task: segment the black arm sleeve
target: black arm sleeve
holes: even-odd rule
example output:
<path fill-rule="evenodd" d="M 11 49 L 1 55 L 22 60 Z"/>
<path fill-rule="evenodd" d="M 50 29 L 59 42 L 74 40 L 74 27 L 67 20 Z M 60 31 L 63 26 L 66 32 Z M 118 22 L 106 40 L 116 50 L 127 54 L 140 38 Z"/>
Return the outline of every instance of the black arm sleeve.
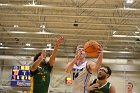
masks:
<path fill-rule="evenodd" d="M 90 85 L 90 86 L 96 83 L 97 79 L 94 79 Z"/>

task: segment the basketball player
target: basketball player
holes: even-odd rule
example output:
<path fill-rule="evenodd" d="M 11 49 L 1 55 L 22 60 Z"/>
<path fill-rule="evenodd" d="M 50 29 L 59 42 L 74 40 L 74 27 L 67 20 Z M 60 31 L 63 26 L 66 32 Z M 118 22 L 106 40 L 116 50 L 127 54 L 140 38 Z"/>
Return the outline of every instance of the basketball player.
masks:
<path fill-rule="evenodd" d="M 52 70 L 53 66 L 55 62 L 55 58 L 57 54 L 58 48 L 63 41 L 64 41 L 64 37 L 60 37 L 56 42 L 54 49 L 51 56 L 50 57 L 49 61 L 47 63 L 45 60 L 46 56 L 46 52 L 44 51 L 41 52 L 37 54 L 34 58 L 34 63 L 31 67 L 30 69 L 31 77 L 31 84 L 30 93 L 48 93 L 48 89 L 50 81 L 50 74 Z"/>
<path fill-rule="evenodd" d="M 133 84 L 130 82 L 128 82 L 127 87 L 127 93 L 133 93 Z"/>
<path fill-rule="evenodd" d="M 88 84 L 88 89 L 89 93 L 117 93 L 115 91 L 115 87 L 109 82 L 107 80 L 110 76 L 112 72 L 110 68 L 107 66 L 104 66 L 100 67 L 100 68 L 97 73 L 97 79 L 95 79 Z"/>
<path fill-rule="evenodd" d="M 100 65 L 102 64 L 103 52 L 101 51 L 97 53 L 98 55 L 98 57 L 97 62 L 90 61 L 86 61 L 85 59 L 86 55 L 82 45 L 79 45 L 77 48 L 75 57 L 66 67 L 66 71 L 67 73 L 71 73 L 71 75 L 73 78 L 72 84 L 73 88 L 72 89 L 72 93 L 86 93 L 88 92 L 87 88 L 87 84 L 89 81 L 91 74 L 99 69 Z M 99 44 L 100 51 L 101 50 L 102 50 L 100 46 Z"/>

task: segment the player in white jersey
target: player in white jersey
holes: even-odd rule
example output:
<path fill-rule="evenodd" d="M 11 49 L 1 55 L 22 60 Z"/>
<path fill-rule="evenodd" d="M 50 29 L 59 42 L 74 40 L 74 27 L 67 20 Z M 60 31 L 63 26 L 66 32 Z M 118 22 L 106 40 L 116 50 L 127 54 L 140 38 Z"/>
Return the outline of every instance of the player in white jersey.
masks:
<path fill-rule="evenodd" d="M 81 45 L 77 47 L 75 58 L 69 63 L 68 64 L 66 67 L 66 71 L 67 73 L 71 73 L 72 79 L 73 77 L 72 85 L 73 89 L 72 87 L 72 93 L 88 93 L 87 87 L 88 85 L 89 80 L 91 76 L 91 74 L 99 69 L 102 63 L 103 53 L 101 50 L 98 54 L 98 57 L 97 62 L 89 61 L 87 61 L 85 60 L 86 54 L 84 50 L 82 45 Z M 100 46 L 99 48 L 102 50 Z"/>

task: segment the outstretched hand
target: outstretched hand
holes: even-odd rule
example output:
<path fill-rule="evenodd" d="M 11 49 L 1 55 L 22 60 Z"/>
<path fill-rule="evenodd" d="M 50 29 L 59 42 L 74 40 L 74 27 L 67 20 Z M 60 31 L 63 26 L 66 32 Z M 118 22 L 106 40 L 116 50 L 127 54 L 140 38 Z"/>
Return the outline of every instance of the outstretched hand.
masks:
<path fill-rule="evenodd" d="M 41 54 L 39 57 L 40 60 L 42 60 L 46 57 L 46 53 L 44 49 L 43 51 L 42 49 Z"/>
<path fill-rule="evenodd" d="M 98 50 L 99 50 L 97 54 L 103 53 L 103 50 L 101 45 L 98 45 Z"/>
<path fill-rule="evenodd" d="M 64 37 L 62 35 L 58 40 L 57 38 L 56 45 L 58 46 L 64 41 Z"/>

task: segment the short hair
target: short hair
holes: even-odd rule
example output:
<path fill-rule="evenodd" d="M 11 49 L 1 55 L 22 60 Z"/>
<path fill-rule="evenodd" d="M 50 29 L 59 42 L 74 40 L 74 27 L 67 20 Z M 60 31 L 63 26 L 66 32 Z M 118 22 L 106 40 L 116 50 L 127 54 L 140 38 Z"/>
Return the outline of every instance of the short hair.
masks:
<path fill-rule="evenodd" d="M 133 87 L 133 83 L 131 82 L 129 82 L 127 83 L 132 85 L 132 89 Z"/>
<path fill-rule="evenodd" d="M 33 62 L 34 61 L 35 62 L 41 54 L 41 52 L 40 52 L 38 53 L 34 56 Z"/>
<path fill-rule="evenodd" d="M 76 54 L 78 50 L 80 48 L 84 48 L 84 46 L 82 45 L 78 45 L 76 48 Z"/>
<path fill-rule="evenodd" d="M 79 45 L 78 44 L 77 49 L 80 48 L 84 48 L 84 46 L 83 45 Z"/>
<path fill-rule="evenodd" d="M 104 66 L 100 66 L 106 68 L 108 72 L 106 73 L 109 74 L 108 78 L 112 73 L 112 71 L 109 66 L 108 66 L 102 65 Z"/>

